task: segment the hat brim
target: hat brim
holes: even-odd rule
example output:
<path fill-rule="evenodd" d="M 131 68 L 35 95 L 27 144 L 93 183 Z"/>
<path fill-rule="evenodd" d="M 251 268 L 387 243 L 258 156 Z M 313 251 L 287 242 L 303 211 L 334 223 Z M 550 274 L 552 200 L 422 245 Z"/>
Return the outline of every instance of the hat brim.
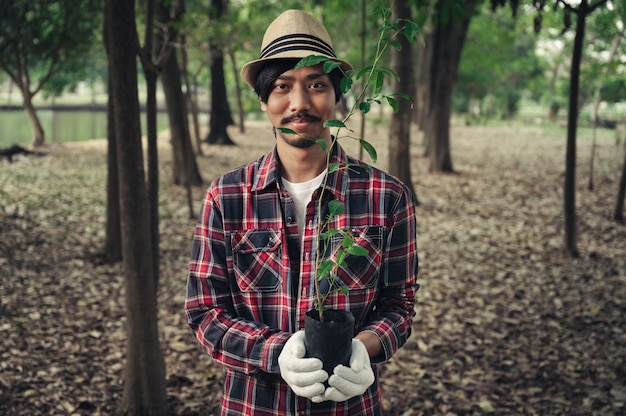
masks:
<path fill-rule="evenodd" d="M 264 58 L 251 61 L 244 65 L 241 70 L 241 75 L 245 82 L 254 89 L 258 73 L 262 66 L 271 61 L 285 59 L 300 59 L 316 54 L 312 54 L 308 51 L 291 51 L 290 53 L 273 55 L 271 58 Z M 353 69 L 352 65 L 346 61 L 338 58 L 327 56 L 328 59 L 340 63 L 340 67 L 344 73 Z"/>

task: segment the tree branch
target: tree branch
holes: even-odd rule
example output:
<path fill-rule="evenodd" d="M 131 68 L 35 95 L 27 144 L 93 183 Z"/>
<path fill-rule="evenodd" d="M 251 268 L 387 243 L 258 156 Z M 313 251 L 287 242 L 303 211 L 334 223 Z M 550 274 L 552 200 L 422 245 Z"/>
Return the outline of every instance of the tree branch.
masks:
<path fill-rule="evenodd" d="M 591 5 L 587 10 L 587 14 L 588 14 L 592 13 L 595 9 L 608 2 L 608 0 L 598 0 L 595 4 Z"/>

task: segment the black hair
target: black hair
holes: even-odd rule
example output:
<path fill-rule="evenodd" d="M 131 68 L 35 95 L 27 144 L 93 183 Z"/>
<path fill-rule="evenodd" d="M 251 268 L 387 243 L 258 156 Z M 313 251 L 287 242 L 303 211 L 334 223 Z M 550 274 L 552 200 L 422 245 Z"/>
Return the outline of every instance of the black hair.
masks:
<path fill-rule="evenodd" d="M 262 102 L 267 103 L 268 98 L 272 90 L 274 81 L 282 74 L 287 71 L 294 68 L 295 66 L 300 60 L 299 58 L 287 58 L 281 59 L 270 60 L 261 67 L 258 72 L 255 83 L 255 91 Z M 342 95 L 340 86 L 341 80 L 344 76 L 340 69 L 336 68 L 328 74 L 334 89 L 335 95 L 335 102 L 338 103 Z"/>

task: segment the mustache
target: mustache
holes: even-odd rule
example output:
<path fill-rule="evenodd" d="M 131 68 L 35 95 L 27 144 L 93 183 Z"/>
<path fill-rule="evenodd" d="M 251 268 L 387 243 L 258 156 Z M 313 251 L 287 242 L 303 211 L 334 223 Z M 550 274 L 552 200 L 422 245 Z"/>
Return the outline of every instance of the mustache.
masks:
<path fill-rule="evenodd" d="M 296 119 L 305 119 L 309 121 L 316 122 L 322 121 L 321 120 L 321 118 L 317 116 L 305 111 L 306 112 L 301 112 L 293 114 L 282 119 L 281 120 L 281 124 L 286 124 Z"/>

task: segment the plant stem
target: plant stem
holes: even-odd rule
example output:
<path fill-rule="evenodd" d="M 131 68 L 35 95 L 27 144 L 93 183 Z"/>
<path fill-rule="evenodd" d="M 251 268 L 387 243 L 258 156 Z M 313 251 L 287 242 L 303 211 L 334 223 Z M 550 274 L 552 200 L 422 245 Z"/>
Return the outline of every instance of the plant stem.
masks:
<path fill-rule="evenodd" d="M 326 171 L 317 203 L 317 210 L 318 216 L 316 241 L 315 246 L 315 285 L 316 297 L 315 308 L 317 309 L 320 321 L 324 321 L 323 313 L 324 311 L 324 304 L 336 284 L 336 277 L 339 265 L 335 262 L 328 276 L 329 282 L 329 286 L 326 293 L 321 293 L 320 286 L 321 277 L 317 274 L 323 259 L 323 255 L 328 252 L 330 242 L 326 238 L 323 244 L 320 240 L 322 234 L 329 224 L 332 219 L 330 215 L 326 219 L 321 217 L 322 212 L 324 192 L 328 183 L 330 163 L 334 146 L 340 138 L 339 134 L 342 127 L 338 127 L 335 135 L 331 135 L 331 141 L 329 146 L 326 150 Z M 385 30 L 381 30 L 377 41 L 376 50 L 373 63 L 358 94 L 353 94 L 354 101 L 347 115 L 343 118 L 342 123 L 344 124 L 360 109 L 359 105 L 367 90 L 370 85 L 379 65 L 383 55 L 387 48 L 390 42 L 384 40 L 384 35 L 389 30 L 387 26 Z M 390 15 L 382 14 L 383 24 L 385 24 Z M 396 31 L 391 37 L 393 39 L 400 33 Z M 335 276 L 332 280 L 331 276 Z"/>

